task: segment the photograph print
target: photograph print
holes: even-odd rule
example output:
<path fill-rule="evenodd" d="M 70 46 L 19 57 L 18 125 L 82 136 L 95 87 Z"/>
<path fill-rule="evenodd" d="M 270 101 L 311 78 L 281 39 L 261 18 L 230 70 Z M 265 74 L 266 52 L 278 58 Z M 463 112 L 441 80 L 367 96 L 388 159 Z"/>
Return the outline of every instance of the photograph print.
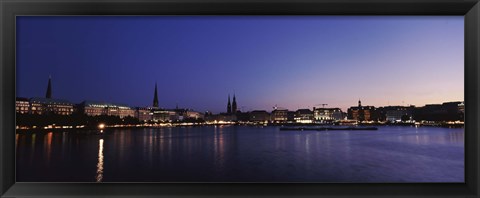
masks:
<path fill-rule="evenodd" d="M 16 16 L 16 182 L 157 182 L 342 183 L 465 183 L 464 103 L 464 16 Z"/>

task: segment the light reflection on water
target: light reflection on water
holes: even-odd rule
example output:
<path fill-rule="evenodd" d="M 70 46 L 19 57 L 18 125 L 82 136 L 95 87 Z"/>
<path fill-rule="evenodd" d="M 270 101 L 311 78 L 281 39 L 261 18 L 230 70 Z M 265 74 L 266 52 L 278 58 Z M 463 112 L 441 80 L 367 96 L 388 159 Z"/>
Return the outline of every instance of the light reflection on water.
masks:
<path fill-rule="evenodd" d="M 47 132 L 49 133 L 45 134 L 44 143 L 44 148 L 46 156 L 46 161 L 45 161 L 48 167 L 50 164 L 51 155 L 52 149 L 52 140 L 53 132 Z"/>
<path fill-rule="evenodd" d="M 104 140 L 102 139 L 100 139 L 99 142 L 98 159 L 96 175 L 96 182 L 101 182 L 103 179 L 103 171 L 104 167 L 103 162 L 104 164 L 103 146 Z"/>
<path fill-rule="evenodd" d="M 281 131 L 276 127 L 220 126 L 210 127 L 186 127 L 150 129 L 107 129 L 103 136 L 85 134 L 85 132 L 23 132 L 16 135 L 17 147 L 17 181 L 89 181 L 106 182 L 167 181 L 254 182 L 464 182 L 464 129 L 453 129 L 429 127 L 379 127 L 379 131 L 329 131 L 325 132 L 309 131 Z"/>

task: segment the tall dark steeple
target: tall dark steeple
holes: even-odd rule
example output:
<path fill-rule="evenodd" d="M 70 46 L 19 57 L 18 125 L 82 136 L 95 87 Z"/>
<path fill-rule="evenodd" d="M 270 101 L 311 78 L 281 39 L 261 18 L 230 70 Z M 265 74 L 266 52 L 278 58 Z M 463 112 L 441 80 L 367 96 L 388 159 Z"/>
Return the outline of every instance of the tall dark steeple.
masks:
<path fill-rule="evenodd" d="M 228 95 L 228 101 L 227 108 L 227 112 L 229 115 L 232 111 L 232 109 L 230 101 L 230 95 Z"/>
<path fill-rule="evenodd" d="M 233 98 L 232 107 L 232 113 L 236 113 L 237 111 L 237 106 L 235 94 L 234 94 Z"/>
<path fill-rule="evenodd" d="M 51 82 L 51 76 L 49 76 L 48 85 L 46 93 L 46 98 L 50 98 L 49 99 L 52 97 Z"/>
<path fill-rule="evenodd" d="M 154 100 L 153 98 L 153 107 L 159 107 L 158 102 L 157 86 L 157 83 L 155 83 Z"/>
<path fill-rule="evenodd" d="M 360 98 L 358 102 L 358 107 L 361 107 L 361 103 Z"/>

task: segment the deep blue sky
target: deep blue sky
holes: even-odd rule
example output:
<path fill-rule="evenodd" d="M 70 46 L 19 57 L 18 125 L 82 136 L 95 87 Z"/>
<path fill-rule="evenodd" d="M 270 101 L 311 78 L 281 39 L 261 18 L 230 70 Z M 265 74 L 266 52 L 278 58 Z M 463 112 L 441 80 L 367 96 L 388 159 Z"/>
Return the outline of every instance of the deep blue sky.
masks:
<path fill-rule="evenodd" d="M 236 93 L 239 108 L 245 110 L 264 109 L 270 111 L 274 105 L 295 110 L 299 108 L 310 108 L 317 104 L 327 103 L 329 107 L 340 107 L 345 111 L 350 106 L 355 106 L 360 97 L 363 104 L 378 106 L 410 104 L 421 106 L 430 103 L 441 103 L 447 101 L 461 101 L 464 97 L 464 28 L 463 16 L 378 16 L 374 17 L 342 16 L 183 16 L 114 17 L 110 16 L 82 17 L 78 16 L 58 17 L 19 16 L 17 20 L 17 97 L 44 97 L 49 74 L 52 76 L 53 97 L 69 100 L 76 103 L 86 100 L 92 100 L 122 103 L 132 106 L 147 106 L 152 104 L 154 85 L 158 82 L 159 102 L 161 107 L 172 108 L 178 103 L 179 107 L 188 107 L 200 111 L 209 110 L 215 112 L 225 111 L 228 94 Z"/>

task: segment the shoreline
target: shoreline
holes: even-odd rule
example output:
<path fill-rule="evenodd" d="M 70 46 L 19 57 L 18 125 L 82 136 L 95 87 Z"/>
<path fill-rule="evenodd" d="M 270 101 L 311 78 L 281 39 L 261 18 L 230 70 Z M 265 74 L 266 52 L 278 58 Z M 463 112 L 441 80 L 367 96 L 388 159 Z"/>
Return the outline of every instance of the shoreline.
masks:
<path fill-rule="evenodd" d="M 386 124 L 376 123 L 366 123 L 355 125 L 315 124 L 317 123 L 308 124 L 292 123 L 275 124 L 273 123 L 268 124 L 250 123 L 233 123 L 225 124 L 227 123 L 217 124 L 209 124 L 187 123 L 179 123 L 177 124 L 155 125 L 125 125 L 105 126 L 104 128 L 92 127 L 66 127 L 62 126 L 46 127 L 29 128 L 16 126 L 16 133 L 22 132 L 41 131 L 62 131 L 66 132 L 75 131 L 96 131 L 114 129 L 127 129 L 150 128 L 164 128 L 187 127 L 193 127 L 216 126 L 258 126 L 267 127 L 267 126 L 290 127 L 298 127 L 321 126 L 345 126 L 352 127 L 375 126 L 393 126 L 391 127 L 399 126 L 422 127 L 430 127 L 453 128 L 465 128 L 465 124 L 425 124 L 417 125 L 413 123 Z"/>

